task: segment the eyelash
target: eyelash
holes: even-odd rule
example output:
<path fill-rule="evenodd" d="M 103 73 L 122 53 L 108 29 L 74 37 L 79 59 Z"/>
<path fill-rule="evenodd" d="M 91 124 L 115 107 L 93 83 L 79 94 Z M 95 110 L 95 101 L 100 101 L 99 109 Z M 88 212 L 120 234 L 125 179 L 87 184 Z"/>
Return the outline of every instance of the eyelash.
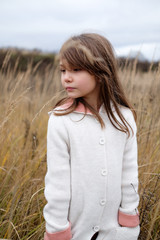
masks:
<path fill-rule="evenodd" d="M 71 71 L 77 72 L 81 70 L 82 69 L 74 69 Z M 64 73 L 66 70 L 64 69 L 60 69 L 60 72 Z"/>
<path fill-rule="evenodd" d="M 64 69 L 60 69 L 60 72 L 64 73 L 66 71 Z"/>

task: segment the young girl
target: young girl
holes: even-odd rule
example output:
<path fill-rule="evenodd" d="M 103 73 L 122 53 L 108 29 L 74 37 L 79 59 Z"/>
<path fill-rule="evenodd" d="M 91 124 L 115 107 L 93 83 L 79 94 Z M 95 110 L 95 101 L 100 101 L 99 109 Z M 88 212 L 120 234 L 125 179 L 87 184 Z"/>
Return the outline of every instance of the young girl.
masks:
<path fill-rule="evenodd" d="M 135 113 L 125 95 L 119 81 L 117 74 L 116 62 L 111 45 L 107 39 L 97 34 L 83 34 L 70 38 L 62 47 L 59 54 L 60 60 L 61 81 L 62 85 L 67 92 L 68 97 L 60 101 L 53 110 L 49 112 L 50 116 L 48 124 L 47 143 L 47 160 L 48 170 L 45 179 L 45 196 L 48 203 L 44 208 L 44 216 L 46 224 L 45 240 L 88 240 L 92 239 L 101 240 L 137 240 L 139 233 L 139 219 L 137 207 L 139 202 L 138 189 L 137 150 L 136 132 Z"/>

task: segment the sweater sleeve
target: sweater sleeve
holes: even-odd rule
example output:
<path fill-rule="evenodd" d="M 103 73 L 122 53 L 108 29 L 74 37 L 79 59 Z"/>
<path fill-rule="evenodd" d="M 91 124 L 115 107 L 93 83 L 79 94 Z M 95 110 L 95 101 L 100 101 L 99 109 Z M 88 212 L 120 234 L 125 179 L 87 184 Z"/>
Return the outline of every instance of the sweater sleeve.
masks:
<path fill-rule="evenodd" d="M 118 220 L 120 225 L 126 227 L 139 227 L 139 216 L 137 208 L 139 203 L 138 186 L 138 174 L 137 153 L 137 139 L 136 135 L 137 133 L 137 129 L 135 121 L 132 113 L 131 112 L 131 117 L 128 121 L 131 126 L 133 130 L 133 134 L 132 132 L 130 132 L 130 136 L 127 138 L 125 146 L 123 158 L 122 173 L 122 196 L 120 208 L 119 207 Z"/>
<path fill-rule="evenodd" d="M 47 139 L 47 172 L 45 178 L 45 190 L 44 192 L 47 203 L 44 208 L 43 213 L 45 219 L 46 225 L 46 231 L 44 236 L 44 240 L 70 240 L 72 236 L 71 235 L 71 225 L 67 218 L 68 214 L 70 198 L 70 161 L 69 154 L 68 137 L 66 129 L 64 125 L 63 120 L 61 116 L 54 116 L 52 113 L 49 118 L 48 124 Z"/>

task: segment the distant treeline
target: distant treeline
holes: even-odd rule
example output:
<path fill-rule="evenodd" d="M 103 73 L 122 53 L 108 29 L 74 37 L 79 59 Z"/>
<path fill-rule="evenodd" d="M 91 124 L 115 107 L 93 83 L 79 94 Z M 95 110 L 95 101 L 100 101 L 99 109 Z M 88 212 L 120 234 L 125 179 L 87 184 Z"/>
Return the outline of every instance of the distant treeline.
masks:
<path fill-rule="evenodd" d="M 56 54 L 54 53 L 44 53 L 40 51 L 36 50 L 31 51 L 14 49 L 0 49 L 0 70 L 4 72 L 6 72 L 9 70 L 14 70 L 15 72 L 22 71 L 27 71 L 28 67 L 30 70 L 31 68 L 34 69 L 34 72 L 43 72 L 49 68 L 53 68 L 55 64 L 54 63 Z"/>
<path fill-rule="evenodd" d="M 154 71 L 155 70 L 158 68 L 159 63 L 158 61 L 154 62 L 150 62 L 146 60 L 147 61 L 139 61 L 139 60 L 135 58 L 131 58 L 127 59 L 129 58 L 120 57 L 119 59 L 118 57 L 118 61 L 119 67 L 123 68 L 122 69 L 126 67 L 130 68 L 134 68 L 132 67 L 136 66 L 137 71 L 146 72 L 148 72 L 150 70 Z"/>
<path fill-rule="evenodd" d="M 28 67 L 32 67 L 34 70 L 34 72 L 38 72 L 42 73 L 47 70 L 55 67 L 55 59 L 56 53 L 44 53 L 40 51 L 36 50 L 31 51 L 15 49 L 0 49 L 0 70 L 4 72 L 6 72 L 9 70 L 14 70 L 15 72 L 20 71 L 27 71 Z M 150 70 L 154 70 L 157 69 L 159 62 L 154 62 L 152 63 L 148 61 L 139 61 L 136 59 L 118 58 L 118 63 L 120 68 L 133 67 L 136 63 L 136 68 L 138 71 L 147 72 L 150 68 Z"/>

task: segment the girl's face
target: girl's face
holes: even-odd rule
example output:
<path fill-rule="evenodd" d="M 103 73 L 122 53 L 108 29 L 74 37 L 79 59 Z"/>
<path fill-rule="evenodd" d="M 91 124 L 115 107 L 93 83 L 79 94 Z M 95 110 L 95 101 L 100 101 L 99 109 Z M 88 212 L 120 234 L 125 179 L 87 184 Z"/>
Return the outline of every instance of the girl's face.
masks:
<path fill-rule="evenodd" d="M 100 85 L 97 80 L 96 82 L 95 76 L 90 74 L 90 73 L 85 70 L 75 68 L 71 68 L 63 61 L 60 62 L 61 77 L 61 81 L 62 85 L 67 92 L 69 97 L 73 98 L 77 98 L 82 97 L 90 104 L 95 102 L 96 100 L 98 103 L 99 89 L 99 85 Z"/>

